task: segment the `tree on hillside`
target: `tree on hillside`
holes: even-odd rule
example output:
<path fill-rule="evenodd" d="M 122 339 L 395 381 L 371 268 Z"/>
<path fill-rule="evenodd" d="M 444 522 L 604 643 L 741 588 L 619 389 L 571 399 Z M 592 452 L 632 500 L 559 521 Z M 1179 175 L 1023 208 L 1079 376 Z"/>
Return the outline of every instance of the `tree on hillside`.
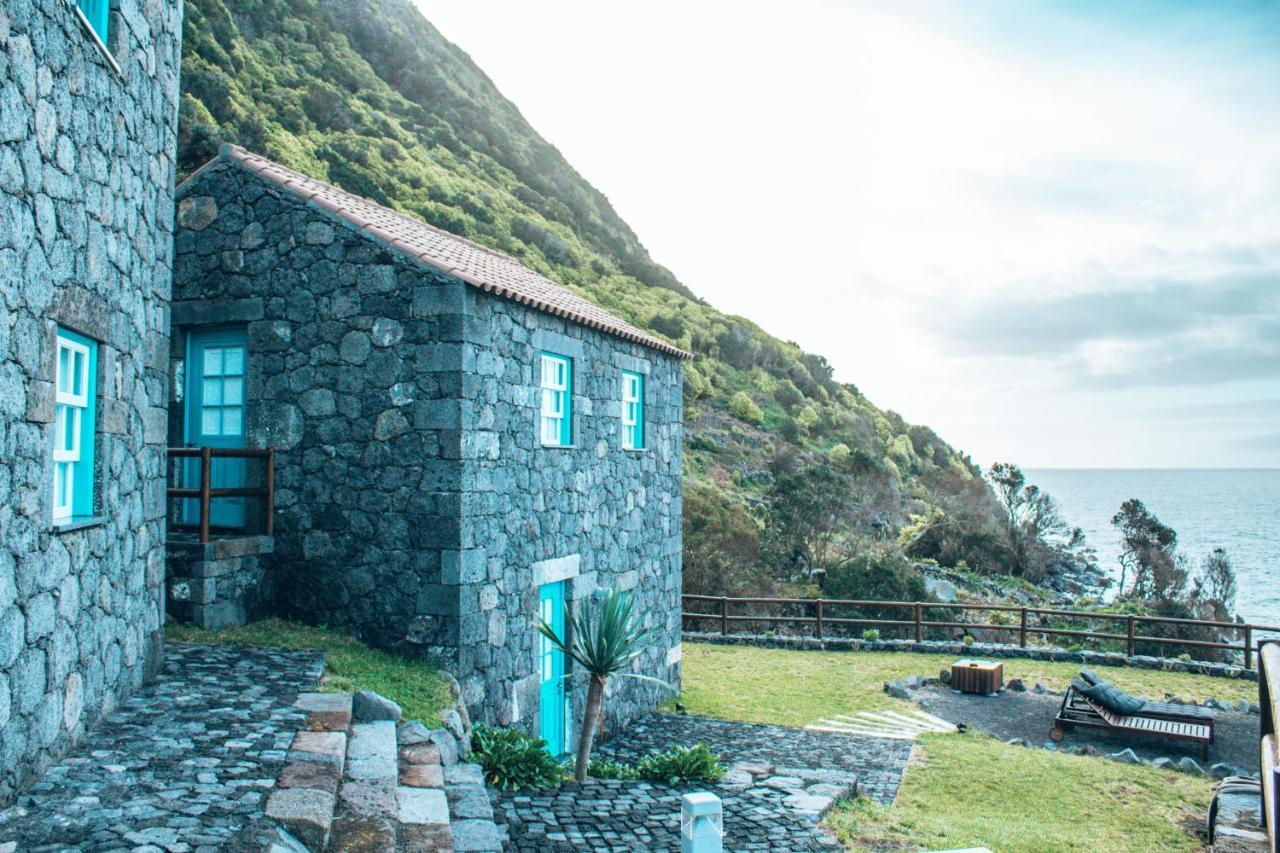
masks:
<path fill-rule="evenodd" d="M 1011 558 L 1014 575 L 1037 581 L 1043 576 L 1052 559 L 1057 548 L 1071 548 L 1083 541 L 1083 534 L 1078 528 L 1070 529 L 1061 517 L 1056 501 L 1037 486 L 1027 484 L 1025 475 L 1017 465 L 1010 463 L 996 463 L 991 468 L 989 476 L 1002 512 L 1003 546 Z"/>
<path fill-rule="evenodd" d="M 1202 560 L 1199 573 L 1193 582 L 1191 595 L 1193 599 L 1200 601 L 1208 612 L 1206 617 L 1220 621 L 1228 621 L 1234 618 L 1234 608 L 1238 589 L 1234 569 L 1228 553 L 1222 548 L 1216 548 Z"/>
<path fill-rule="evenodd" d="M 743 503 L 711 482 L 693 482 L 685 489 L 683 525 L 683 564 L 682 579 L 684 593 L 705 595 L 762 595 L 772 592 L 772 577 L 760 560 L 760 532 L 758 524 Z"/>
<path fill-rule="evenodd" d="M 783 579 L 821 577 L 829 569 L 847 561 L 888 529 L 883 518 L 895 497 L 890 479 L 862 456 L 851 454 L 841 462 L 801 460 L 798 455 L 782 457 L 775 461 L 773 483 L 765 497 L 763 552 L 776 574 Z"/>
<path fill-rule="evenodd" d="M 1122 547 L 1120 558 L 1122 570 L 1119 588 L 1120 595 L 1131 595 L 1138 598 L 1168 600 L 1180 596 L 1185 590 L 1188 573 L 1184 562 L 1176 553 L 1177 535 L 1173 529 L 1164 524 L 1139 500 L 1135 498 L 1125 501 L 1110 523 L 1121 533 Z M 1132 574 L 1132 586 L 1126 591 L 1126 580 Z"/>

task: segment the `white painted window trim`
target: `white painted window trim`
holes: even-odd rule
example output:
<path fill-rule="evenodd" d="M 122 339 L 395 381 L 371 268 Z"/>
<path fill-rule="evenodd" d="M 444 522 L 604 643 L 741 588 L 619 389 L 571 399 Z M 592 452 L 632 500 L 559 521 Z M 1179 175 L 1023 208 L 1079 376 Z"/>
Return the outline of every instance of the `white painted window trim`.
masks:
<path fill-rule="evenodd" d="M 540 356 L 540 383 L 541 395 L 540 418 L 540 438 L 543 446 L 552 447 L 567 447 L 570 443 L 563 440 L 565 429 L 565 418 L 571 417 L 569 396 L 571 360 L 567 357 L 542 352 Z"/>
<path fill-rule="evenodd" d="M 643 414 L 643 403 L 641 389 L 643 381 L 639 374 L 625 370 L 622 374 L 622 404 L 621 408 L 622 436 L 622 447 L 626 450 L 638 450 L 643 449 L 643 443 L 636 443 L 636 430 L 637 424 L 642 422 Z"/>
<path fill-rule="evenodd" d="M 75 490 L 74 474 L 76 465 L 82 458 L 81 435 L 85 413 L 88 407 L 90 350 L 86 346 L 59 335 L 56 339 L 55 368 L 55 404 L 53 460 L 54 466 L 52 505 L 52 515 L 55 522 L 71 518 L 73 514 Z M 73 374 L 64 377 L 62 367 L 62 353 L 68 352 L 67 364 L 73 371 L 79 355 L 79 376 Z M 62 493 L 63 501 L 59 501 L 59 482 L 65 484 Z M 80 393 L 74 391 L 78 386 Z"/>

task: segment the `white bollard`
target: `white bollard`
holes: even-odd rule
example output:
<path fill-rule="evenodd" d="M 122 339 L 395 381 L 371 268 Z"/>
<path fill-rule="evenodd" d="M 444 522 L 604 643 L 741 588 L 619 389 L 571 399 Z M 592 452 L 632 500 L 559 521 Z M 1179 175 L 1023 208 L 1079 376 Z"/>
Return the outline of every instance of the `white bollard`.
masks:
<path fill-rule="evenodd" d="M 681 853 L 722 853 L 724 836 L 722 805 L 720 798 L 709 792 L 698 792 L 682 795 L 681 824 Z"/>

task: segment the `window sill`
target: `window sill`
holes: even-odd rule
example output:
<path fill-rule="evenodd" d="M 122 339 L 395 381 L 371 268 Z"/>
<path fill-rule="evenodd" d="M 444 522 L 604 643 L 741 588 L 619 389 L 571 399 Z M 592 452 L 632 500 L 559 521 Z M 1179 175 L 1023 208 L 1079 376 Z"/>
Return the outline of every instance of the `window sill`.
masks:
<path fill-rule="evenodd" d="M 107 520 L 106 516 L 99 515 L 91 516 L 78 516 L 67 519 L 55 521 L 52 526 L 52 532 L 57 533 L 65 533 L 97 526 L 105 524 Z"/>
<path fill-rule="evenodd" d="M 123 79 L 123 72 L 110 50 L 78 6 L 73 5 L 72 10 L 75 15 L 102 57 L 119 78 Z"/>
<path fill-rule="evenodd" d="M 648 447 L 641 447 L 639 448 L 622 448 L 623 452 L 629 453 L 642 454 L 650 452 Z"/>
<path fill-rule="evenodd" d="M 542 449 L 549 450 L 574 450 L 578 449 L 577 445 L 571 444 L 567 445 L 547 444 L 544 443 L 540 445 Z"/>

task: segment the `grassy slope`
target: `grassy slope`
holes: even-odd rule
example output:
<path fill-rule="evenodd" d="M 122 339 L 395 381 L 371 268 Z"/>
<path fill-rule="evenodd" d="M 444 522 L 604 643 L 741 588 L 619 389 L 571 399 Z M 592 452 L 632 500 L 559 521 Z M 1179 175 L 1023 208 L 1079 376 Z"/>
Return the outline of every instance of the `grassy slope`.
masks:
<path fill-rule="evenodd" d="M 928 735 L 920 739 L 894 804 L 890 808 L 861 799 L 839 805 L 827 816 L 827 823 L 851 850 L 936 849 L 984 846 L 996 853 L 1048 853 L 1077 850 L 1143 853 L 1147 851 L 1189 851 L 1203 849 L 1192 828 L 1202 821 L 1209 797 L 1209 783 L 1199 777 L 1085 757 L 1014 747 L 983 736 Z"/>
<path fill-rule="evenodd" d="M 935 675 L 954 661 L 955 655 L 924 655 L 895 652 L 872 653 L 799 651 L 684 643 L 683 703 L 692 713 L 737 720 L 803 726 L 829 714 L 905 707 L 912 703 L 888 697 L 882 690 L 883 682 L 915 675 Z M 1256 685 L 1251 682 L 1142 669 L 1095 667 L 1098 673 L 1127 691 L 1159 699 L 1167 692 L 1199 700 L 1208 697 L 1256 700 Z M 1054 689 L 1063 689 L 1079 671 L 1079 665 L 1015 659 L 1004 660 L 1006 680 L 1021 677 L 1029 687 L 1038 682 Z"/>
<path fill-rule="evenodd" d="M 310 627 L 271 618 L 247 626 L 215 631 L 202 630 L 188 625 L 169 624 L 166 629 L 167 639 L 174 642 L 191 642 L 221 645 L 256 646 L 324 650 L 326 666 L 320 689 L 329 692 L 347 692 L 364 689 L 373 690 L 399 703 L 406 718 L 422 720 L 427 726 L 439 726 L 439 712 L 451 705 L 452 699 L 447 682 L 430 665 L 369 648 L 353 637 L 321 628 Z"/>
<path fill-rule="evenodd" d="M 903 498 L 896 520 L 932 496 L 972 489 L 974 470 L 928 428 L 910 426 L 895 414 L 878 409 L 851 387 L 834 382 L 825 360 L 769 335 L 746 319 L 727 315 L 697 299 L 650 255 L 602 194 L 578 175 L 553 146 L 544 141 L 461 50 L 444 39 L 407 0 L 187 0 L 183 48 L 183 94 L 180 117 L 179 173 L 188 173 L 213 155 L 221 141 L 236 141 L 296 168 L 505 252 L 623 317 L 696 353 L 686 375 L 688 485 L 715 483 L 724 495 L 745 499 L 761 494 L 776 446 L 790 443 L 816 453 L 841 443 L 901 481 Z M 752 425 L 730 414 L 729 400 L 741 391 L 755 400 L 764 419 Z M 781 437 L 784 426 L 793 430 L 791 442 Z"/>
<path fill-rule="evenodd" d="M 1081 850 L 1130 851 L 1202 849 L 1193 828 L 1207 807 L 1211 783 L 1202 778 L 1092 758 L 1010 746 L 983 735 L 928 735 L 919 740 L 894 805 L 884 806 L 861 799 L 839 804 L 826 820 L 843 842 L 853 850 L 934 849 L 986 846 L 996 853 Z M 834 713 L 909 706 L 882 693 L 882 680 L 936 672 L 954 657 L 892 653 L 810 652 L 686 643 L 684 647 L 683 701 L 690 713 L 733 719 L 799 726 Z M 1253 684 L 1191 675 L 1099 667 L 1100 672 L 1130 691 L 1160 695 L 1167 691 L 1188 695 L 1238 698 L 1252 695 Z M 1013 660 L 1005 661 L 1007 675 L 1060 687 L 1076 668 L 1069 665 Z"/>

